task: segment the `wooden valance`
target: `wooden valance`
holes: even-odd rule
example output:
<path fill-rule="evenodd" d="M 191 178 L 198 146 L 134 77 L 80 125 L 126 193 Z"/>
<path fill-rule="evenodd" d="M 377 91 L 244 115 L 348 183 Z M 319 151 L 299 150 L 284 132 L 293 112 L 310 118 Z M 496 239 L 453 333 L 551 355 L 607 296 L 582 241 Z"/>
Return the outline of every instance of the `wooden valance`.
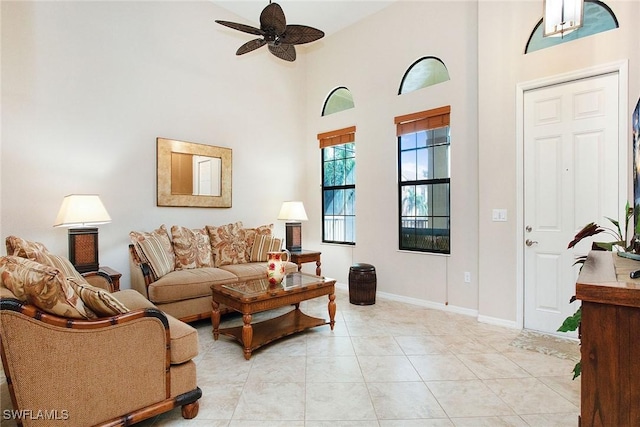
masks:
<path fill-rule="evenodd" d="M 450 124 L 450 106 L 446 106 L 424 111 L 395 117 L 394 122 L 397 127 L 397 136 L 405 134 L 447 126 Z"/>
<path fill-rule="evenodd" d="M 317 137 L 319 141 L 319 145 L 321 149 L 327 147 L 353 142 L 355 142 L 355 135 L 356 127 L 354 126 L 336 130 L 322 133 L 318 134 Z"/>

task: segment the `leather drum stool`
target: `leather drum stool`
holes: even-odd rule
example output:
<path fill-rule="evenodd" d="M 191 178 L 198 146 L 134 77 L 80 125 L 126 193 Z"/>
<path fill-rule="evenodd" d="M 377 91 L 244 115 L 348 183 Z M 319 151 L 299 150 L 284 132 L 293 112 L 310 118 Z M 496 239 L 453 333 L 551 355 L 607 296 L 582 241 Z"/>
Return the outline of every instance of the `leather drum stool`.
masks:
<path fill-rule="evenodd" d="M 349 274 L 349 299 L 351 304 L 360 305 L 370 305 L 375 304 L 375 297 L 377 284 L 375 267 L 372 265 L 364 263 L 357 263 L 350 267 Z"/>

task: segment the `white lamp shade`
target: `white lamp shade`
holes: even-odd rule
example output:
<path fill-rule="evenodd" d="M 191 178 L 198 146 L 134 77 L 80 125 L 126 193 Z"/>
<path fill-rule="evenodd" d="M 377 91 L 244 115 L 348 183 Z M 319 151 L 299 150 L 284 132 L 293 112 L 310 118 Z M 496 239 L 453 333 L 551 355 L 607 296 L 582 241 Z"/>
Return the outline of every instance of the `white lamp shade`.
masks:
<path fill-rule="evenodd" d="M 544 29 L 543 36 L 560 36 L 565 35 L 583 26 L 583 14 L 584 0 L 544 0 L 544 10 L 543 21 Z"/>
<path fill-rule="evenodd" d="M 98 195 L 74 194 L 65 196 L 55 221 L 54 227 L 88 227 L 111 222 L 111 218 L 105 208 Z"/>
<path fill-rule="evenodd" d="M 295 221 L 307 221 L 308 219 L 307 215 L 305 211 L 303 203 L 300 201 L 287 201 L 283 203 L 280 212 L 278 216 L 278 220 Z"/>

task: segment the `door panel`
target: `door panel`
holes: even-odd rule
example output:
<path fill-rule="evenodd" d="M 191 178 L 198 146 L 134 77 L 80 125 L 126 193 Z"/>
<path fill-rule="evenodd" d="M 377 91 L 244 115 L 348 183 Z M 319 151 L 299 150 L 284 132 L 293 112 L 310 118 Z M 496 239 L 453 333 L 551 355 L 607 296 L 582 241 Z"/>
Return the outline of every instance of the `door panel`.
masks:
<path fill-rule="evenodd" d="M 589 251 L 592 240 L 584 241 L 571 251 L 566 246 L 582 227 L 591 221 L 608 226 L 605 216 L 618 218 L 623 201 L 618 200 L 618 74 L 614 73 L 528 91 L 524 95 L 524 242 L 524 327 L 554 334 L 565 318 L 577 309 L 577 302 L 570 305 L 569 300 L 574 294 L 578 268 L 573 265 L 576 257 Z"/>

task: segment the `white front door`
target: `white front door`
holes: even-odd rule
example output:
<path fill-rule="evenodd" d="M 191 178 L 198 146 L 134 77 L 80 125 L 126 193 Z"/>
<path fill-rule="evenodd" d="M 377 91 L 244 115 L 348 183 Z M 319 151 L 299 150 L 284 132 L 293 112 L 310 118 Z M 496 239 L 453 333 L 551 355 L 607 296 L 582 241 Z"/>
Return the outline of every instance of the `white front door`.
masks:
<path fill-rule="evenodd" d="M 617 218 L 624 224 L 624 218 L 618 218 L 625 200 L 619 200 L 618 175 L 619 164 L 618 117 L 618 72 L 527 91 L 524 94 L 524 231 L 524 328 L 556 334 L 564 319 L 575 312 L 580 302 L 568 303 L 575 292 L 575 282 L 580 267 L 573 265 L 577 256 L 587 254 L 594 239 L 585 240 L 573 250 L 568 250 L 567 245 L 584 225 L 594 221 L 603 227 L 611 225 L 605 217 Z M 596 240 L 613 241 L 613 237 L 599 234 Z"/>

